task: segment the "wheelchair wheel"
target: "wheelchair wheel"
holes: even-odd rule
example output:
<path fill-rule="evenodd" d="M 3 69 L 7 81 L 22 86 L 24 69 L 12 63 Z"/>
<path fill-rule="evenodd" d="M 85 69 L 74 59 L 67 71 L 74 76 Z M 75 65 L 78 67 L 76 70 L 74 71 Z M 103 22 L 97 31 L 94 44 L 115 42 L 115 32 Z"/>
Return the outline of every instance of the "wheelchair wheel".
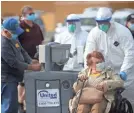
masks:
<path fill-rule="evenodd" d="M 122 99 L 117 101 L 116 99 L 115 103 L 114 101 L 112 105 L 109 113 L 133 113 L 133 109 L 131 104 L 126 98 L 122 98 Z"/>

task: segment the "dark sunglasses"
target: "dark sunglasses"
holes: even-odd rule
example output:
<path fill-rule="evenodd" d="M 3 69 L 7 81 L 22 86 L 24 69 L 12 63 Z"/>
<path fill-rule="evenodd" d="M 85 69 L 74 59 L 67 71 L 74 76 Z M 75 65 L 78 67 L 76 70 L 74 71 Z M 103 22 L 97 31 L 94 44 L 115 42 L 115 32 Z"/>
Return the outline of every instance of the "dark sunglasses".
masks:
<path fill-rule="evenodd" d="M 34 15 L 36 13 L 29 13 L 29 15 Z"/>

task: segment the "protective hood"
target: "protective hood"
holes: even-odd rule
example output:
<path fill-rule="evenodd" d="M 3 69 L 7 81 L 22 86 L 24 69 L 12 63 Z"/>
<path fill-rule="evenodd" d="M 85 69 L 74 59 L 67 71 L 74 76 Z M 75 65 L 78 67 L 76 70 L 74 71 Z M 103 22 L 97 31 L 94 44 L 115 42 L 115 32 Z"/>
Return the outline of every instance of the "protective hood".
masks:
<path fill-rule="evenodd" d="M 71 14 L 67 16 L 67 21 L 66 19 L 67 25 L 67 29 L 68 27 L 68 22 L 72 22 L 76 24 L 76 29 L 74 33 L 77 33 L 81 31 L 81 27 L 80 18 L 77 14 Z"/>
<path fill-rule="evenodd" d="M 97 22 L 110 21 L 112 17 L 112 12 L 111 8 L 103 7 L 99 9 L 96 16 L 96 20 Z"/>

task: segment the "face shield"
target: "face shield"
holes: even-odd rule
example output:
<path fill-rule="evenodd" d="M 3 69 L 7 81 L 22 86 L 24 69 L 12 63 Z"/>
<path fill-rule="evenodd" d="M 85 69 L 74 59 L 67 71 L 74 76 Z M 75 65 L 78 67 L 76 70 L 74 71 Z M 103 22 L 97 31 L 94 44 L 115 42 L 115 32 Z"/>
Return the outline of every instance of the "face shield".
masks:
<path fill-rule="evenodd" d="M 97 24 L 99 29 L 107 33 L 110 27 L 110 21 L 112 17 L 112 12 L 110 8 L 103 7 L 105 8 L 100 8 L 97 14 L 96 19 Z"/>
<path fill-rule="evenodd" d="M 98 28 L 106 33 L 107 33 L 110 28 L 110 21 L 106 21 L 104 22 L 97 22 Z"/>
<path fill-rule="evenodd" d="M 72 33 L 76 32 L 78 29 L 79 28 L 80 28 L 79 22 L 80 24 L 80 18 L 75 14 L 70 14 L 67 18 L 66 22 L 67 22 L 68 31 Z"/>

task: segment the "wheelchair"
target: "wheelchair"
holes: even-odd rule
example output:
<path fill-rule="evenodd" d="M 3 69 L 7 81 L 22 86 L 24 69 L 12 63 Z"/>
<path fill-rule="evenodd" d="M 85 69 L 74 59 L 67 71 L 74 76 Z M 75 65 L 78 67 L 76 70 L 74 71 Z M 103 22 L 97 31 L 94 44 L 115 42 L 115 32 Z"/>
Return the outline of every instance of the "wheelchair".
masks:
<path fill-rule="evenodd" d="M 113 102 L 109 113 L 133 113 L 133 109 L 131 104 L 127 99 L 127 98 L 122 97 L 121 93 L 126 89 L 123 88 L 117 88 L 115 92 L 115 97 L 114 95 L 115 99 Z"/>
<path fill-rule="evenodd" d="M 112 103 L 111 108 L 109 113 L 133 113 L 133 109 L 131 104 L 126 98 L 122 97 L 122 92 L 126 89 L 122 88 L 117 88 L 116 90 L 115 88 L 115 93 L 114 97 L 115 97 L 114 101 Z M 76 108 L 73 113 L 77 113 L 77 108 Z M 75 96 L 74 94 L 73 96 Z M 68 112 L 70 113 L 70 111 Z"/>

